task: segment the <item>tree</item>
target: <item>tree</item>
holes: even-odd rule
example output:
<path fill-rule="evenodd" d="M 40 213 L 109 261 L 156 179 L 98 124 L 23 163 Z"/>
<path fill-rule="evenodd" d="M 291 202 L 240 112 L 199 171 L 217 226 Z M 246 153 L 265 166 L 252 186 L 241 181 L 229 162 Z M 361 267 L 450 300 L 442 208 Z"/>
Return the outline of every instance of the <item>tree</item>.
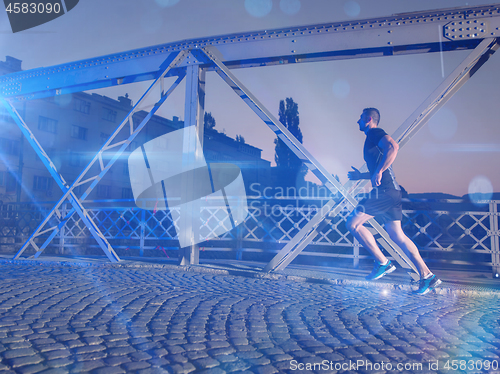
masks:
<path fill-rule="evenodd" d="M 204 117 L 204 129 L 207 130 L 215 130 L 216 122 L 212 115 L 211 116 L 211 112 L 205 112 Z"/>
<path fill-rule="evenodd" d="M 281 139 L 277 138 L 274 140 L 275 146 L 275 160 L 277 167 L 278 176 L 280 180 L 280 185 L 285 186 L 296 186 L 304 181 L 306 171 L 304 166 L 300 160 L 285 144 Z M 294 102 L 292 98 L 286 98 L 286 101 L 281 100 L 279 106 L 279 120 L 294 136 L 302 144 L 302 133 L 299 127 L 299 116 L 298 105 Z"/>

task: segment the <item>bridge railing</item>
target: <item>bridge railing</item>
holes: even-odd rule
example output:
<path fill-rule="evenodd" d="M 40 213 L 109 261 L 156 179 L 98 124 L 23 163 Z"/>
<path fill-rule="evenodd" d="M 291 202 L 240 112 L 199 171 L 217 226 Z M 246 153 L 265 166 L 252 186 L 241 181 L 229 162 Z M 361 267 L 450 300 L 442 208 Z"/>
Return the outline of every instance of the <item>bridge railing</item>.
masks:
<path fill-rule="evenodd" d="M 475 204 L 461 200 L 412 200 L 404 199 L 402 224 L 405 232 L 417 245 L 426 260 L 447 267 L 462 268 L 499 267 L 499 229 L 500 201 L 494 200 L 482 201 Z M 290 199 L 260 199 L 248 199 L 249 213 L 243 224 L 216 239 L 200 243 L 200 258 L 218 258 L 249 259 L 267 262 L 301 229 L 326 201 L 317 199 L 300 200 Z M 121 256 L 175 257 L 178 247 L 175 226 L 180 216 L 177 209 L 152 211 L 142 210 L 127 200 L 90 201 L 85 204 L 90 215 L 99 226 L 102 232 Z M 351 260 L 355 265 L 369 257 L 345 228 L 346 210 L 337 216 L 330 218 L 330 223 L 320 232 L 296 261 L 311 264 L 319 263 L 324 264 Z M 9 203 L 1 205 L 0 214 L 0 253 L 14 253 L 37 226 L 52 205 L 19 204 Z M 47 249 L 45 253 L 72 254 L 101 254 L 88 230 L 75 214 Z M 203 209 L 200 236 L 206 237 L 219 226 L 232 227 L 224 207 Z M 70 209 L 70 205 L 61 207 L 62 216 Z M 53 217 L 54 224 L 58 224 L 58 217 Z"/>

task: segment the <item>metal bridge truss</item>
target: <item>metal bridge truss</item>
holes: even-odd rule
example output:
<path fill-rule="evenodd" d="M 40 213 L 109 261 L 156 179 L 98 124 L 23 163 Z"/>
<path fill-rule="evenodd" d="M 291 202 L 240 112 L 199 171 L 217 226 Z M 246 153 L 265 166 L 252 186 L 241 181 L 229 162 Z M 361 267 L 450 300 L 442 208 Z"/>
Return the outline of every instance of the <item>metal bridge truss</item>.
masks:
<path fill-rule="evenodd" d="M 62 197 L 14 257 L 19 258 L 28 246 L 34 246 L 37 258 L 46 246 L 69 221 L 76 212 L 110 260 L 114 262 L 120 260 L 102 232 L 82 203 L 88 195 L 178 84 L 187 76 L 185 115 L 185 126 L 197 126 L 198 135 L 202 135 L 203 128 L 200 124 L 203 117 L 206 71 L 216 71 L 233 89 L 333 193 L 340 192 L 344 200 L 338 204 L 330 200 L 300 231 L 267 267 L 266 271 L 282 269 L 317 235 L 318 229 L 325 225 L 327 216 L 334 216 L 344 209 L 352 210 L 357 203 L 351 194 L 359 185 L 341 186 L 232 73 L 230 69 L 283 64 L 354 58 L 383 56 L 471 49 L 471 54 L 402 125 L 393 136 L 402 147 L 448 99 L 467 81 L 498 47 L 500 20 L 500 4 L 487 6 L 409 13 L 380 18 L 220 36 L 155 46 L 56 66 L 15 73 L 0 77 L 0 99 L 64 193 Z M 15 108 L 16 102 L 136 82 L 145 80 L 155 80 L 149 88 L 72 185 L 67 184 Z M 379 235 L 379 242 L 403 268 L 407 269 L 413 278 L 417 278 L 416 269 L 403 252 L 393 243 L 380 225 L 372 219 L 369 223 Z M 157 103 L 139 126 L 133 126 L 132 115 L 141 108 L 142 103 L 157 85 L 161 87 L 161 94 Z M 193 246 L 184 249 L 182 263 L 198 263 L 198 249 Z M 179 77 L 167 92 L 163 88 L 164 77 Z M 51 234 L 40 248 L 35 244 L 34 239 L 47 233 Z M 73 207 L 65 216 L 60 211 L 61 205 L 67 200 Z M 86 191 L 79 198 L 72 190 L 81 185 L 87 185 Z M 113 142 L 123 130 L 129 134 L 126 140 Z M 50 223 L 54 215 L 61 221 L 56 226 Z"/>
<path fill-rule="evenodd" d="M 478 265 L 477 254 L 484 254 L 484 264 L 490 256 L 493 269 L 500 264 L 499 232 L 500 201 L 485 201 L 483 207 L 464 211 L 457 210 L 457 204 L 464 204 L 461 200 L 438 201 L 434 203 L 410 200 L 403 211 L 403 227 L 406 234 L 421 248 L 428 251 L 461 253 L 466 256 L 458 265 Z M 300 201 L 256 199 L 251 201 L 248 218 L 235 230 L 229 231 L 201 249 L 208 251 L 230 251 L 240 260 L 243 252 L 259 252 L 271 254 L 276 252 L 276 245 L 284 246 L 291 242 L 298 233 L 318 212 L 324 200 Z M 169 211 L 149 211 L 134 207 L 114 207 L 104 208 L 88 202 L 86 210 L 108 241 L 115 243 L 115 249 L 121 254 L 137 254 L 158 257 L 168 256 L 167 251 L 177 248 L 176 226 L 180 218 L 180 210 L 175 208 Z M 355 266 L 360 260 L 359 247 L 345 226 L 345 219 L 350 211 L 345 208 L 341 213 L 331 218 L 331 222 L 322 228 L 311 242 L 309 248 L 300 254 L 318 257 L 352 258 Z M 26 207 L 22 209 L 0 210 L 1 245 L 9 247 L 22 238 L 29 235 L 48 212 Z M 79 247 L 86 248 L 91 234 L 78 215 L 73 215 L 65 226 L 58 232 L 50 246 L 58 248 L 60 254 L 72 252 L 84 254 Z M 224 212 L 225 207 L 211 207 L 202 209 L 203 224 L 200 228 L 200 237 L 205 238 L 211 237 L 210 233 L 220 225 L 229 228 L 230 222 Z M 61 206 L 62 217 L 71 210 L 69 202 Z M 47 237 L 47 233 L 40 236 L 39 241 Z M 458 260 L 444 259 L 451 264 Z M 439 210 L 434 209 L 435 204 L 440 205 Z M 55 217 L 56 225 L 60 221 Z"/>

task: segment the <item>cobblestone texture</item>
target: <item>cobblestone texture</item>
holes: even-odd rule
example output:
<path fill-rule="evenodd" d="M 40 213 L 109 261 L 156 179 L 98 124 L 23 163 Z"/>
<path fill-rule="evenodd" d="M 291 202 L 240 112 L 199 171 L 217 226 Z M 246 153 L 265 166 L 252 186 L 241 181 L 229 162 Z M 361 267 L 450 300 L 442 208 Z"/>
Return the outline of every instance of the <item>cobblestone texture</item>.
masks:
<path fill-rule="evenodd" d="M 393 365 L 393 371 L 349 367 L 339 372 L 354 373 L 414 372 L 423 373 L 437 372 L 428 365 L 438 360 L 442 370 L 447 360 L 500 361 L 499 297 L 468 297 L 444 295 L 416 296 L 400 290 L 389 291 L 375 287 L 358 287 L 178 272 L 159 269 L 54 267 L 0 264 L 0 374 L 13 372 L 26 373 L 226 373 L 337 372 L 335 366 L 359 360 Z M 422 363 L 422 370 L 394 370 L 398 363 L 405 364 Z M 485 370 L 468 369 L 447 372 L 489 372 Z"/>

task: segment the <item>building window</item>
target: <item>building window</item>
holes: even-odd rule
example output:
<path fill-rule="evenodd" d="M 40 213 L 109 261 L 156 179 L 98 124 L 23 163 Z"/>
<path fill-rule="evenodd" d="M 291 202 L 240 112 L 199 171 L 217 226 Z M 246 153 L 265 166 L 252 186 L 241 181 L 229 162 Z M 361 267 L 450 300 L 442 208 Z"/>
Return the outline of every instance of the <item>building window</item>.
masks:
<path fill-rule="evenodd" d="M 52 178 L 39 176 L 34 176 L 33 190 L 38 191 L 47 191 L 51 189 L 52 187 L 52 182 L 53 182 Z"/>
<path fill-rule="evenodd" d="M 117 112 L 107 108 L 103 108 L 103 114 L 102 119 L 112 122 L 116 122 L 116 120 Z"/>
<path fill-rule="evenodd" d="M 82 166 L 84 162 L 84 159 L 82 154 L 75 152 L 70 152 L 69 163 L 69 165 L 75 167 Z"/>
<path fill-rule="evenodd" d="M 16 140 L 8 139 L 4 138 L 0 138 L 0 153 L 11 155 L 19 155 L 20 146 L 20 142 Z"/>
<path fill-rule="evenodd" d="M 15 192 L 17 188 L 17 179 L 15 175 L 11 172 L 6 172 L 6 192 Z"/>
<path fill-rule="evenodd" d="M 71 137 L 74 138 L 84 140 L 88 139 L 87 138 L 87 128 L 75 125 L 72 125 L 71 133 Z"/>
<path fill-rule="evenodd" d="M 52 133 L 57 133 L 57 129 L 58 121 L 56 120 L 41 116 L 39 118 L 38 129 L 44 131 Z"/>
<path fill-rule="evenodd" d="M 97 188 L 97 197 L 105 199 L 110 198 L 111 194 L 111 186 L 105 185 L 98 185 Z"/>
<path fill-rule="evenodd" d="M 132 199 L 134 198 L 133 193 L 131 188 L 122 188 L 122 199 Z"/>
<path fill-rule="evenodd" d="M 0 120 L 2 120 L 6 122 L 15 122 L 14 120 L 7 110 L 3 105 L 0 105 Z"/>
<path fill-rule="evenodd" d="M 90 107 L 91 103 L 87 101 L 77 98 L 75 98 L 74 101 L 74 110 L 87 114 L 90 114 Z"/>
<path fill-rule="evenodd" d="M 111 135 L 110 134 L 101 132 L 100 135 L 101 145 L 105 144 L 108 139 L 109 139 Z"/>
<path fill-rule="evenodd" d="M 56 97 L 54 96 L 50 96 L 43 98 L 44 101 L 52 103 L 57 105 L 58 103 L 58 101 L 56 101 Z"/>

